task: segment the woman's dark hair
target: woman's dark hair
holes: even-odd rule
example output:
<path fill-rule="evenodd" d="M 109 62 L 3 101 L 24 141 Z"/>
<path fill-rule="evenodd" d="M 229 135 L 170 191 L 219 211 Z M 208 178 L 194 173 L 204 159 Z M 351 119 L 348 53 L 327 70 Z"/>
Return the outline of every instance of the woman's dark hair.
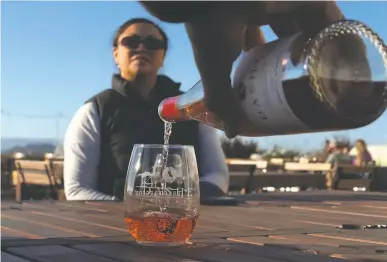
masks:
<path fill-rule="evenodd" d="M 117 47 L 118 45 L 118 39 L 123 32 L 130 26 L 134 24 L 145 23 L 152 25 L 158 30 L 161 35 L 163 40 L 165 44 L 165 51 L 167 51 L 168 47 L 168 38 L 166 34 L 163 29 L 154 22 L 145 18 L 134 18 L 132 19 L 131 19 L 122 24 L 117 30 L 114 36 L 113 43 L 113 47 Z"/>

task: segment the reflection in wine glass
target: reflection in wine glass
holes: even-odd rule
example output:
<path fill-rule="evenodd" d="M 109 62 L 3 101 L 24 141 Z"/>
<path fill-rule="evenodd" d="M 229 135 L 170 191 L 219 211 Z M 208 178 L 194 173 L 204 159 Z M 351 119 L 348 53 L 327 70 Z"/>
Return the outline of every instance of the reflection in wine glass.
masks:
<path fill-rule="evenodd" d="M 165 167 L 162 153 L 164 145 L 135 145 L 133 150 L 128 169 L 125 196 L 125 220 L 127 224 L 129 232 L 138 243 L 146 245 L 168 246 L 183 244 L 190 238 L 195 226 L 199 215 L 198 210 L 200 201 L 198 173 L 196 162 L 196 157 L 192 146 L 186 146 L 168 145 L 168 157 Z"/>

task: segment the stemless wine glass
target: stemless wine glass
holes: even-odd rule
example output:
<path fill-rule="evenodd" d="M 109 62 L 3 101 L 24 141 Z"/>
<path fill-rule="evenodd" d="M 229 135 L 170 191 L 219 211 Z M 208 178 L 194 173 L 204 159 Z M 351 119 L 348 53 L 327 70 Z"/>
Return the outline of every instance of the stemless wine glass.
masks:
<path fill-rule="evenodd" d="M 174 246 L 183 244 L 190 239 L 199 215 L 200 196 L 198 171 L 195 153 L 193 146 L 177 145 L 152 145 L 136 144 L 133 149 L 127 173 L 124 198 L 125 212 L 125 222 L 127 223 L 128 231 L 139 244 L 155 246 Z"/>

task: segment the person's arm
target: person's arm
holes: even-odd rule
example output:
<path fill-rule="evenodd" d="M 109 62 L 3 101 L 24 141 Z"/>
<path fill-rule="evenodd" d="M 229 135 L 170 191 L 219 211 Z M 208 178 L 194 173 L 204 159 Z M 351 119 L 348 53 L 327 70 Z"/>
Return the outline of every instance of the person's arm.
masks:
<path fill-rule="evenodd" d="M 114 200 L 114 197 L 101 193 L 96 190 L 97 186 L 98 169 L 100 157 L 100 120 L 95 105 L 91 102 L 81 106 L 72 119 L 67 129 L 63 146 L 64 152 L 64 189 L 67 200 Z"/>
<path fill-rule="evenodd" d="M 336 160 L 336 154 L 332 153 L 330 155 L 329 153 L 328 159 L 327 157 L 326 163 L 329 163 L 333 166 Z"/>
<path fill-rule="evenodd" d="M 225 156 L 221 147 L 220 140 L 216 133 L 216 130 L 212 127 L 201 124 L 199 124 L 199 135 L 200 161 L 199 172 L 201 173 L 200 182 L 208 182 L 216 186 L 220 189 L 225 193 L 228 191 L 229 183 L 229 171 L 225 160 Z"/>

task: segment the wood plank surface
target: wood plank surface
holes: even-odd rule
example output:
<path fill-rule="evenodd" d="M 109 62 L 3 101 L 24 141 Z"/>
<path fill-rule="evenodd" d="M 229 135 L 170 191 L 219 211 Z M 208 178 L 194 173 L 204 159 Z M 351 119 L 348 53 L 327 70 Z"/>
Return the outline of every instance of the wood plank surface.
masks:
<path fill-rule="evenodd" d="M 189 261 L 193 262 L 199 260 L 193 260 L 180 258 L 172 255 L 165 255 L 161 254 L 154 249 L 150 248 L 138 248 L 138 247 L 125 244 L 109 243 L 103 244 L 96 244 L 78 245 L 72 246 L 73 248 L 87 252 L 102 256 L 109 257 L 122 261 L 127 261 L 150 262 L 155 261 L 160 262 Z"/>
<path fill-rule="evenodd" d="M 387 193 L 324 191 L 292 193 L 273 193 L 238 196 L 239 204 L 235 206 L 200 206 L 200 217 L 190 242 L 183 246 L 164 248 L 152 248 L 138 245 L 128 233 L 123 218 L 125 208 L 123 203 L 109 201 L 83 202 L 27 201 L 23 203 L 2 202 L 1 226 L 2 240 L 2 260 L 11 262 L 84 261 L 108 262 L 115 261 L 159 261 L 163 262 L 176 261 L 218 262 L 239 261 L 286 262 L 307 261 L 323 262 L 336 261 L 386 261 L 387 251 L 387 229 L 362 229 L 366 225 L 387 224 Z M 345 229 L 348 224 L 356 226 L 351 229 Z"/>
<path fill-rule="evenodd" d="M 17 257 L 5 252 L 1 252 L 1 258 L 0 260 L 4 262 L 28 262 L 28 260 L 23 259 L 19 257 Z"/>
<path fill-rule="evenodd" d="M 284 169 L 287 171 L 298 171 L 302 170 L 307 171 L 327 171 L 331 170 L 331 164 L 327 163 L 301 163 L 291 162 L 287 162 L 286 164 L 285 162 Z"/>
<path fill-rule="evenodd" d="M 8 251 L 16 255 L 19 255 L 25 258 L 33 259 L 42 262 L 67 262 L 71 261 L 94 262 L 112 262 L 116 260 L 80 251 L 66 247 L 62 246 L 51 245 L 49 246 L 39 246 L 21 247 L 17 247 L 9 248 Z"/>

